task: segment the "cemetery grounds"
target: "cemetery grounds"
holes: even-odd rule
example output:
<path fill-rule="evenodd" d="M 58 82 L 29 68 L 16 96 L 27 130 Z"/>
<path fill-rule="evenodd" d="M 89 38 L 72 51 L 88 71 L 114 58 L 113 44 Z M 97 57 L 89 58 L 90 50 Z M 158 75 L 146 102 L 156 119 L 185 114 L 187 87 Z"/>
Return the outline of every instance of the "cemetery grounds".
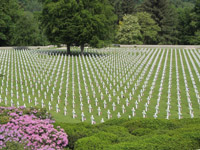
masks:
<path fill-rule="evenodd" d="M 196 48 L 119 48 L 107 48 L 98 50 L 94 49 L 87 49 L 82 57 L 77 49 L 72 50 L 73 55 L 66 55 L 66 50 L 0 50 L 0 106 L 11 106 L 20 107 L 18 106 L 45 108 L 51 113 L 56 121 L 69 123 L 86 122 L 94 124 L 106 121 L 110 119 L 119 118 L 161 118 L 163 119 L 200 118 L 200 93 L 200 49 Z"/>

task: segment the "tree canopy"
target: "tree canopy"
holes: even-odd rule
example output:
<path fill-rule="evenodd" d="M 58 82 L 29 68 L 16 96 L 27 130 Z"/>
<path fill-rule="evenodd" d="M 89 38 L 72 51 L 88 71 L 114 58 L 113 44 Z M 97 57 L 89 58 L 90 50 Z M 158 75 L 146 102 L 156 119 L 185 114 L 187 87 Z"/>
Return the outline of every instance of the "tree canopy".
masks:
<path fill-rule="evenodd" d="M 81 46 L 82 53 L 84 49 L 84 44 L 90 44 L 91 46 L 100 47 L 106 44 L 110 40 L 111 40 L 113 36 L 114 26 L 114 22 L 117 20 L 113 12 L 113 8 L 107 0 L 101 0 L 103 1 L 95 0 L 78 0 L 80 1 L 72 0 L 60 0 L 56 1 L 46 1 L 44 5 L 43 13 L 43 24 L 46 30 L 47 35 L 50 41 L 54 43 L 62 43 L 68 45 L 68 54 L 70 51 L 70 45 L 74 44 Z"/>
<path fill-rule="evenodd" d="M 150 14 L 146 12 L 138 12 L 136 15 L 138 19 L 138 22 L 141 27 L 141 28 L 140 32 L 141 30 L 143 44 L 155 44 L 158 40 L 157 36 L 159 31 L 161 30 L 160 28 L 153 19 L 152 19 Z"/>
<path fill-rule="evenodd" d="M 143 4 L 141 5 L 140 10 L 140 11 L 144 11 L 150 13 L 152 17 L 160 28 L 161 29 L 158 33 L 159 38 L 158 39 L 158 43 L 161 44 L 175 44 L 176 40 L 176 36 L 175 33 L 177 20 L 176 17 L 176 13 L 172 7 L 170 5 L 168 0 L 145 0 Z"/>
<path fill-rule="evenodd" d="M 119 37 L 122 37 L 129 34 L 123 27 L 128 22 L 124 20 L 125 16 L 132 15 L 132 27 L 138 27 L 140 36 L 131 35 L 137 41 L 131 42 L 136 43 L 149 44 L 200 44 L 200 0 L 1 0 L 0 7 L 0 46 L 18 46 L 54 44 L 55 45 L 66 44 L 69 52 L 72 45 L 81 46 L 82 52 L 85 44 L 95 47 L 102 47 L 112 42 L 114 43 L 121 42 L 128 45 L 130 42 L 126 40 L 122 42 Z M 119 35 L 123 32 L 126 35 Z M 137 30 L 131 33 L 134 34 Z"/>
<path fill-rule="evenodd" d="M 11 31 L 15 26 L 16 21 L 19 17 L 20 11 L 18 3 L 14 0 L 1 0 L 0 9 L 0 46 L 9 45 L 11 44 L 11 41 L 9 40 L 12 35 Z"/>
<path fill-rule="evenodd" d="M 138 18 L 136 16 L 132 15 L 125 15 L 123 18 L 123 22 L 119 25 L 119 29 L 117 34 L 117 38 L 119 42 L 119 43 L 124 44 L 143 44 L 141 40 L 142 38 L 141 31 L 140 33 L 141 28 L 138 22 Z"/>
<path fill-rule="evenodd" d="M 21 5 L 23 4 L 21 3 L 25 4 L 25 0 L 2 0 L 0 4 L 0 46 L 13 46 L 11 45 L 17 46 L 38 45 L 43 45 L 47 43 L 45 35 L 44 35 L 42 30 L 40 27 L 40 22 L 38 18 L 39 18 L 36 10 L 35 9 L 34 13 L 30 11 L 25 11 L 26 5 Z M 36 2 L 38 0 L 32 0 L 32 2 Z M 30 1 L 26 1 L 29 2 L 30 4 Z"/>

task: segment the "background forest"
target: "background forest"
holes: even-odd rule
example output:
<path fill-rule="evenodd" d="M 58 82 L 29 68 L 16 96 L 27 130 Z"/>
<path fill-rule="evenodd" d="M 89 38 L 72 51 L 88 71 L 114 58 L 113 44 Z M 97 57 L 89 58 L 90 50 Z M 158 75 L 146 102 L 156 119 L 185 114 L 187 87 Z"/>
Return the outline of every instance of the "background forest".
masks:
<path fill-rule="evenodd" d="M 129 44 L 180 44 L 185 45 L 192 44 L 200 44 L 200 0 L 130 0 L 109 0 L 109 2 L 115 15 L 114 18 L 115 26 L 113 26 L 112 34 L 109 34 L 111 39 L 110 43 Z M 47 31 L 45 24 L 47 24 L 49 20 L 44 23 L 44 6 L 46 6 L 48 2 L 58 2 L 54 0 L 1 0 L 0 7 L 0 46 L 26 46 L 31 45 L 35 46 L 53 44 L 67 44 L 60 41 L 52 40 Z M 85 42 L 96 47 L 105 46 L 105 43 L 101 45 L 95 44 L 94 39 L 93 42 Z M 87 36 L 91 32 L 86 32 Z"/>

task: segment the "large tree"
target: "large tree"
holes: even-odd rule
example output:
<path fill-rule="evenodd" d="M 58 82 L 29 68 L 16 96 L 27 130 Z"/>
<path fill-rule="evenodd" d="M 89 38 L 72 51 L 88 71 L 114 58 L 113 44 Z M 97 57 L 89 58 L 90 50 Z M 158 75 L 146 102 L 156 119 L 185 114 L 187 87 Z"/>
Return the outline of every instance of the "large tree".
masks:
<path fill-rule="evenodd" d="M 157 43 L 158 39 L 157 37 L 158 33 L 160 30 L 160 28 L 153 19 L 152 19 L 150 14 L 145 12 L 138 12 L 136 15 L 138 19 L 138 22 L 141 27 L 141 31 L 140 29 L 142 36 L 142 40 L 144 44 L 153 44 Z"/>
<path fill-rule="evenodd" d="M 190 40 L 190 44 L 196 44 L 194 45 L 200 44 L 200 0 L 196 0 L 194 9 L 192 10 L 191 17 L 191 22 L 190 24 L 192 31 L 191 31 L 193 34 L 192 38 Z"/>
<path fill-rule="evenodd" d="M 179 39 L 179 44 L 200 44 L 200 0 L 197 0 L 194 8 L 188 8 L 188 7 L 180 9 L 179 7 L 178 11 L 179 21 L 178 27 Z"/>
<path fill-rule="evenodd" d="M 145 0 L 143 4 L 141 5 L 140 10 L 141 11 L 146 11 L 146 12 L 151 14 L 152 18 L 155 20 L 159 27 L 160 27 L 161 31 L 158 32 L 159 44 L 175 44 L 177 39 L 176 38 L 176 30 L 177 22 L 176 13 L 174 9 L 170 4 L 168 0 Z"/>
<path fill-rule="evenodd" d="M 43 40 L 40 33 L 39 26 L 38 22 L 36 21 L 32 13 L 30 12 L 25 12 L 27 11 L 20 13 L 20 16 L 16 22 L 14 27 L 11 30 L 12 35 L 10 39 L 11 45 L 20 46 L 30 46 L 28 45 L 36 46 L 41 45 Z"/>
<path fill-rule="evenodd" d="M 142 36 L 140 31 L 141 29 L 141 27 L 138 22 L 138 18 L 136 16 L 132 15 L 125 15 L 123 18 L 123 22 L 120 22 L 118 32 L 116 37 L 119 43 L 122 44 L 143 44 L 142 40 Z"/>
<path fill-rule="evenodd" d="M 70 47 L 75 41 L 76 34 L 77 30 L 76 19 L 75 21 L 77 10 L 78 12 L 78 5 L 76 0 L 58 0 L 60 1 L 47 0 L 46 2 L 45 0 L 44 7 L 42 13 L 42 22 L 45 29 L 46 34 L 50 42 L 51 42 L 54 44 L 66 44 L 67 46 L 67 52 L 69 55 L 70 51 Z"/>
<path fill-rule="evenodd" d="M 43 16 L 43 25 L 45 26 L 47 35 L 50 41 L 54 43 L 58 43 L 67 44 L 68 54 L 70 51 L 70 45 L 75 44 L 81 47 L 81 53 L 83 53 L 85 44 L 89 44 L 92 46 L 99 47 L 106 44 L 113 36 L 114 27 L 114 23 L 116 18 L 113 12 L 113 7 L 109 4 L 108 0 L 77 0 L 60 0 L 56 1 L 48 0 L 44 3 Z"/>
<path fill-rule="evenodd" d="M 190 39 L 193 38 L 194 30 L 191 26 L 190 23 L 191 25 L 191 10 L 193 9 L 187 8 L 179 8 L 178 11 L 178 37 L 179 39 L 178 44 L 182 44 L 185 45 L 190 44 Z"/>
<path fill-rule="evenodd" d="M 77 13 L 77 22 L 76 20 L 77 26 L 77 34 L 75 38 L 76 40 L 76 44 L 81 46 L 81 52 L 83 55 L 84 48 L 84 44 L 88 43 L 89 44 L 94 47 L 101 47 L 107 45 L 115 35 L 113 35 L 115 27 L 114 22 L 116 21 L 116 17 L 113 12 L 114 10 L 112 6 L 110 4 L 108 0 L 100 0 L 102 1 L 96 0 L 79 0 L 79 10 Z"/>
<path fill-rule="evenodd" d="M 14 28 L 16 22 L 19 17 L 20 12 L 20 8 L 16 0 L 1 0 L 0 5 L 0 46 L 6 46 L 11 44 L 11 43 L 10 39 L 13 33 L 11 33 L 12 28 Z"/>
<path fill-rule="evenodd" d="M 119 23 L 119 21 L 122 21 L 124 15 L 133 14 L 137 11 L 137 6 L 142 3 L 143 0 L 109 0 L 111 4 L 114 8 L 114 11 L 115 13 L 118 17 L 118 22 L 116 23 Z"/>

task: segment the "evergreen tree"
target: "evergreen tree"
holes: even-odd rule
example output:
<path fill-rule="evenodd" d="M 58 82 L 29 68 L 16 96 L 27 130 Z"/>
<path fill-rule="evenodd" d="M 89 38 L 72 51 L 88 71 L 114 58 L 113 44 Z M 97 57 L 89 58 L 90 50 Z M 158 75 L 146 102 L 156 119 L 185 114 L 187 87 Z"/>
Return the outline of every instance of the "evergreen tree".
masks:
<path fill-rule="evenodd" d="M 175 44 L 177 40 L 176 35 L 176 30 L 177 22 L 176 13 L 174 9 L 171 6 L 168 0 L 145 0 L 143 4 L 141 6 L 139 10 L 142 11 L 146 11 L 146 12 L 151 14 L 152 18 L 155 20 L 159 27 L 160 27 L 161 31 L 158 32 L 159 44 Z"/>
<path fill-rule="evenodd" d="M 138 5 L 142 3 L 143 0 L 109 0 L 111 4 L 114 8 L 114 10 L 115 14 L 118 16 L 118 24 L 120 20 L 121 22 L 122 20 L 123 16 L 129 14 L 134 14 L 137 10 Z"/>
<path fill-rule="evenodd" d="M 134 11 L 135 13 L 135 9 L 137 2 L 136 0 L 122 0 L 122 8 L 123 14 L 133 14 Z"/>
<path fill-rule="evenodd" d="M 114 13 L 116 14 L 118 18 L 117 23 L 118 24 L 121 19 L 122 21 L 122 19 L 124 15 L 122 8 L 122 0 L 109 0 L 111 5 L 112 5 L 114 9 Z"/>
<path fill-rule="evenodd" d="M 178 36 L 179 39 L 178 44 L 180 44 L 185 45 L 190 44 L 190 39 L 193 38 L 193 33 L 195 33 L 191 30 L 193 30 L 190 24 L 191 22 L 191 9 L 189 8 L 180 8 L 182 9 L 178 9 Z"/>
<path fill-rule="evenodd" d="M 190 24 L 193 35 L 190 39 L 190 44 L 196 44 L 194 45 L 200 44 L 200 0 L 196 0 L 195 6 L 193 10 L 192 9 L 191 18 L 191 22 Z"/>

